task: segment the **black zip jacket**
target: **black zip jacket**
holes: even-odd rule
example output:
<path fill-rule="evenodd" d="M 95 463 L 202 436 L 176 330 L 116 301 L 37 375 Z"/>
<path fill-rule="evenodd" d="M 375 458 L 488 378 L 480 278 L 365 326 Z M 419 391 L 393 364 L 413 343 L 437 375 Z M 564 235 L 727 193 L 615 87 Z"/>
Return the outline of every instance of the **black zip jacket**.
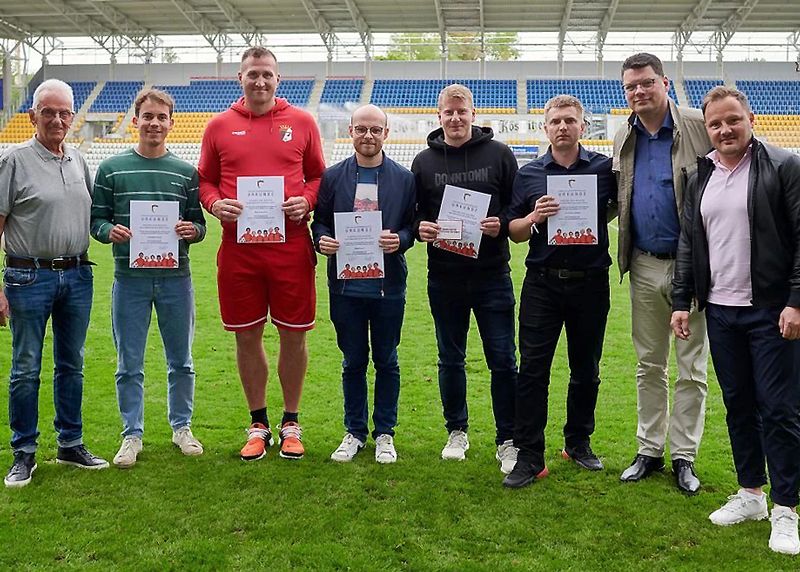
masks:
<path fill-rule="evenodd" d="M 517 160 L 506 144 L 493 140 L 492 128 L 472 126 L 472 137 L 460 147 L 453 147 L 445 143 L 443 129 L 439 128 L 430 133 L 427 139 L 429 148 L 422 151 L 415 157 L 411 168 L 416 180 L 418 212 L 414 227 L 414 235 L 419 240 L 419 221 L 436 222 L 441 205 L 445 185 L 449 184 L 491 195 L 487 217 L 498 216 L 501 221 L 501 229 L 497 238 L 482 235 L 478 259 L 473 259 L 443 250 L 428 244 L 428 269 L 431 274 L 454 276 L 471 276 L 475 273 L 509 272 L 508 222 L 502 214 L 511 201 L 513 183 L 518 167 Z"/>
<path fill-rule="evenodd" d="M 752 303 L 753 307 L 800 306 L 800 157 L 783 149 L 752 139 L 752 160 L 749 173 L 747 207 L 750 232 Z M 690 178 L 685 199 L 682 225 L 673 280 L 672 306 L 674 311 L 688 311 L 694 297 L 701 311 L 706 305 L 710 286 L 709 250 L 700 209 L 703 194 L 714 169 L 714 162 L 706 157 L 698 157 L 698 171 Z"/>

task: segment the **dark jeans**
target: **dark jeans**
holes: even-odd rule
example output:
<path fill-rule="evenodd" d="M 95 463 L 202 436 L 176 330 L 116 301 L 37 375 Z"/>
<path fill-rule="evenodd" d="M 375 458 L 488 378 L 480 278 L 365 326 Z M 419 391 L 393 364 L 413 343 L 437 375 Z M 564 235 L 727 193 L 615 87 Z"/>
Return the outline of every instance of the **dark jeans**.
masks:
<path fill-rule="evenodd" d="M 798 505 L 798 480 L 800 476 L 800 341 L 788 341 L 782 338 L 778 326 L 781 308 L 761 309 L 749 307 L 732 307 L 709 304 L 706 311 L 708 333 L 712 359 L 727 411 L 726 419 L 739 483 L 742 487 L 753 488 L 766 484 L 765 456 L 771 483 L 771 498 L 777 504 L 790 507 Z"/>
<path fill-rule="evenodd" d="M 375 381 L 373 415 L 374 430 L 373 437 L 383 434 L 393 435 L 396 423 L 400 385 L 400 372 L 398 362 L 397 348 L 400 342 L 405 303 L 405 299 L 381 299 L 345 296 L 330 292 L 330 314 L 337 336 L 337 343 L 343 355 L 342 383 L 344 398 L 344 422 L 346 430 L 362 441 L 366 441 L 368 433 L 368 391 L 366 377 L 371 342 L 373 364 L 375 368 Z"/>
<path fill-rule="evenodd" d="M 567 411 L 564 437 L 567 448 L 589 443 L 595 427 L 595 409 L 600 381 L 599 368 L 608 313 L 610 305 L 608 275 L 606 271 L 580 278 L 564 279 L 545 274 L 538 270 L 529 269 L 523 284 L 519 318 L 519 333 L 521 362 L 516 397 L 515 444 L 520 450 L 520 457 L 544 467 L 545 434 L 548 412 L 548 393 L 551 366 L 563 325 L 566 329 L 568 358 L 570 371 L 567 399 Z"/>
<path fill-rule="evenodd" d="M 516 352 L 514 340 L 514 311 L 515 301 L 510 273 L 465 279 L 429 275 L 428 292 L 430 306 L 435 325 L 438 350 L 438 379 L 447 432 L 468 429 L 465 362 L 467 339 L 470 323 L 470 311 L 474 312 L 482 342 L 487 365 L 491 373 L 491 395 L 496 428 L 496 440 L 498 444 L 513 438 L 514 416 L 514 397 L 517 375 Z"/>
<path fill-rule="evenodd" d="M 57 440 L 60 447 L 71 447 L 82 443 L 82 401 L 84 344 L 89 323 L 93 292 L 93 277 L 91 266 L 81 266 L 67 270 L 55 271 L 43 268 L 33 269 L 5 268 L 5 292 L 11 311 L 12 357 L 9 392 L 9 417 L 12 434 L 11 446 L 14 451 L 35 452 L 37 448 L 38 428 L 38 403 L 43 345 L 47 323 L 52 317 L 54 371 L 53 384 L 55 412 L 54 427 L 58 434 Z"/>

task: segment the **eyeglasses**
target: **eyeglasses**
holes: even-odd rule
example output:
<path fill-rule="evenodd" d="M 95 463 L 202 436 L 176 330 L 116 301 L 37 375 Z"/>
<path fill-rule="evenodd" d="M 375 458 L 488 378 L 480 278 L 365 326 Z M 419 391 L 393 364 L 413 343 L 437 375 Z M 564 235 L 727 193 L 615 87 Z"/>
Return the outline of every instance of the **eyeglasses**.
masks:
<path fill-rule="evenodd" d="M 638 87 L 640 87 L 645 90 L 652 89 L 658 80 L 658 78 L 650 78 L 638 82 L 626 84 L 622 85 L 624 90 L 629 93 L 635 92 Z"/>
<path fill-rule="evenodd" d="M 366 135 L 367 132 L 371 133 L 373 136 L 377 137 L 383 134 L 385 128 L 380 126 L 374 126 L 368 128 L 364 126 L 357 125 L 353 126 L 353 130 L 357 135 L 361 136 Z"/>
<path fill-rule="evenodd" d="M 72 119 L 74 115 L 74 112 L 70 110 L 62 110 L 58 111 L 50 108 L 42 108 L 38 111 L 43 118 L 50 120 L 54 119 L 57 115 L 62 121 L 68 121 Z"/>

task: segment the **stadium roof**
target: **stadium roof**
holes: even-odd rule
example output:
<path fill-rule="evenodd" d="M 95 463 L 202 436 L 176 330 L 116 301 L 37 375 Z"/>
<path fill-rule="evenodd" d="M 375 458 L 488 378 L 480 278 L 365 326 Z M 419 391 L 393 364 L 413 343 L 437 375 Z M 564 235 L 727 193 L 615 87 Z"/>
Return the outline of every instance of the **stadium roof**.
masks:
<path fill-rule="evenodd" d="M 212 45 L 222 48 L 232 36 L 242 36 L 247 43 L 257 43 L 265 34 L 318 33 L 330 49 L 340 33 L 359 33 L 366 49 L 371 45 L 373 33 L 398 32 L 439 32 L 443 42 L 447 32 L 466 31 L 489 32 L 559 32 L 559 44 L 563 44 L 565 33 L 575 31 L 597 31 L 598 44 L 602 44 L 609 32 L 673 31 L 677 47 L 687 44 L 693 31 L 714 32 L 712 43 L 722 49 L 736 32 L 785 32 L 790 35 L 788 42 L 797 46 L 800 39 L 800 12 L 796 0 L 587 0 L 268 0 L 4 0 L 0 5 L 0 38 L 24 41 L 39 36 L 60 37 L 89 36 L 102 45 L 110 38 L 124 38 L 137 44 L 144 38 L 171 35 L 202 35 Z"/>

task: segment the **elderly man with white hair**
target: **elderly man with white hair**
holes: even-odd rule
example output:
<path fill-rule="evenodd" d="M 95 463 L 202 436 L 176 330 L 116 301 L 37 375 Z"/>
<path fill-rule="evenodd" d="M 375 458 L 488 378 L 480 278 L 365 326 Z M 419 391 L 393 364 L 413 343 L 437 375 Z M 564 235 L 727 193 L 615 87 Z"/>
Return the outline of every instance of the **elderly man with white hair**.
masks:
<path fill-rule="evenodd" d="M 12 334 L 12 356 L 9 391 L 9 413 L 14 461 L 4 481 L 7 487 L 21 487 L 28 484 L 36 467 L 35 455 L 38 435 L 38 400 L 43 343 L 47 322 L 52 319 L 54 369 L 53 386 L 55 410 L 54 426 L 58 434 L 57 462 L 89 469 L 107 468 L 108 462 L 90 453 L 83 444 L 81 408 L 82 403 L 84 346 L 92 302 L 93 282 L 91 263 L 87 257 L 92 185 L 89 169 L 79 151 L 63 143 L 74 116 L 73 94 L 69 84 L 51 78 L 36 88 L 29 116 L 37 131 L 31 140 L 8 149 L 0 158 L 0 235 L 5 237 L 4 289 L 0 294 L 0 326 L 9 321 Z"/>

